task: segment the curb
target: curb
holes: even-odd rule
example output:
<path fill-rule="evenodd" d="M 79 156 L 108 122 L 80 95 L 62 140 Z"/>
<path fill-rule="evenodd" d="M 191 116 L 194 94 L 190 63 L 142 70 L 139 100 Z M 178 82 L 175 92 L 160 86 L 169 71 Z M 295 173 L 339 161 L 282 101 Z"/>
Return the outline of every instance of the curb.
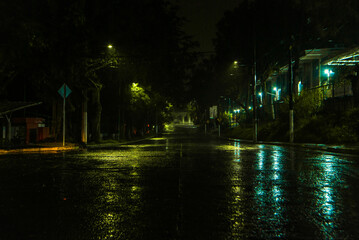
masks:
<path fill-rule="evenodd" d="M 4 154 L 21 153 L 50 153 L 68 151 L 81 149 L 80 148 L 79 146 L 66 146 L 64 147 L 38 147 L 28 148 L 16 149 L 12 149 L 8 150 L 0 149 L 0 155 Z"/>
<path fill-rule="evenodd" d="M 301 143 L 297 143 L 277 142 L 273 142 L 259 141 L 255 143 L 251 140 L 243 140 L 239 139 L 222 137 L 217 137 L 220 138 L 230 141 L 236 141 L 254 144 L 279 145 L 277 146 L 288 146 L 304 148 L 315 150 L 324 151 L 335 153 L 358 155 L 359 155 L 359 147 L 350 147 L 352 148 L 335 145 L 337 146 L 330 145 L 332 146 L 328 146 L 324 144 L 319 144 Z"/>

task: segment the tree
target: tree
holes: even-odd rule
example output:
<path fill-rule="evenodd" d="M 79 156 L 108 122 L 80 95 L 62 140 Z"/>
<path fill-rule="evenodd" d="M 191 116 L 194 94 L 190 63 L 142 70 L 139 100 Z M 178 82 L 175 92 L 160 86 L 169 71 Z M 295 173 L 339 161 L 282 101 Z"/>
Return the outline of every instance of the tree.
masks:
<path fill-rule="evenodd" d="M 154 92 L 160 93 L 169 98 L 183 100 L 189 84 L 189 70 L 194 56 L 188 52 L 194 45 L 189 37 L 184 34 L 181 29 L 183 20 L 177 17 L 176 7 L 164 0 L 154 1 L 149 0 L 121 1 L 77 0 L 73 1 L 19 0 L 11 1 L 5 0 L 0 3 L 2 23 L 0 29 L 1 34 L 8 37 L 3 39 L 0 48 L 0 96 L 7 98 L 6 91 L 23 80 L 33 91 L 33 95 L 26 98 L 41 99 L 47 105 L 55 103 L 53 109 L 58 109 L 61 103 L 58 95 L 54 94 L 64 82 L 70 86 L 73 92 L 69 100 L 69 110 L 74 114 L 69 114 L 72 132 L 80 125 L 79 116 L 81 101 L 90 99 L 93 131 L 92 135 L 96 141 L 100 140 L 102 105 L 101 92 L 106 85 L 116 84 L 118 93 L 117 97 L 123 102 L 128 97 L 123 90 L 128 83 L 137 82 Z M 108 79 L 110 75 L 109 72 L 126 72 L 126 77 Z M 60 127 L 56 122 L 61 123 L 59 114 L 53 114 L 54 126 Z M 114 46 L 111 53 L 106 46 L 110 43 Z"/>

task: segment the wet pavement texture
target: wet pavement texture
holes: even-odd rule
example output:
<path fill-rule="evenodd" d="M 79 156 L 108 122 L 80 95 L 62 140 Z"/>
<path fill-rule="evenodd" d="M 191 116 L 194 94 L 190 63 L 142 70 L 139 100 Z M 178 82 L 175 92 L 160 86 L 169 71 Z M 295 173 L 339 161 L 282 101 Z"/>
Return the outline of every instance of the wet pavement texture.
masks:
<path fill-rule="evenodd" d="M 358 156 L 338 154 L 301 148 L 245 143 L 238 141 L 227 141 L 195 134 L 196 129 L 188 128 L 165 134 L 161 137 L 108 149 L 43 154 L 10 154 L 0 156 L 0 239 L 157 239 L 355 239 L 359 234 L 359 160 Z"/>

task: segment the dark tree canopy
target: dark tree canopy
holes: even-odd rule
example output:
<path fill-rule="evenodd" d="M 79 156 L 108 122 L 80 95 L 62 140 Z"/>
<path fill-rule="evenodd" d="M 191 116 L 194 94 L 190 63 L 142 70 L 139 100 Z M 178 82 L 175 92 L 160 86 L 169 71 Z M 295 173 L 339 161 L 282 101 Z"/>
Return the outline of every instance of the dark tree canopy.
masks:
<path fill-rule="evenodd" d="M 69 100 L 69 110 L 79 122 L 82 101 L 88 99 L 90 104 L 92 124 L 96 137 L 100 132 L 100 120 L 102 115 L 109 116 L 103 111 L 118 112 L 121 107 L 121 114 L 130 117 L 115 120 L 123 124 L 127 121 L 135 122 L 135 114 L 140 119 L 147 110 L 133 104 L 141 105 L 141 101 L 133 102 L 131 109 L 125 104 L 131 101 L 130 87 L 133 82 L 140 85 L 153 102 L 146 107 L 167 108 L 166 101 L 183 103 L 190 88 L 190 71 L 195 57 L 191 52 L 195 44 L 182 30 L 183 19 L 177 17 L 177 7 L 164 0 L 135 0 L 131 1 L 113 0 L 106 1 L 94 0 L 75 0 L 71 1 L 55 0 L 5 0 L 0 2 L 0 33 L 2 37 L 0 44 L 0 99 L 11 100 L 42 100 L 49 117 L 53 104 L 61 105 L 61 101 L 57 91 L 63 83 L 68 84 L 73 91 Z M 101 97 L 102 89 L 107 97 Z M 110 43 L 112 48 L 107 48 Z"/>
<path fill-rule="evenodd" d="M 3 83 L 10 81 L 16 75 L 26 71 L 27 78 L 37 85 L 45 84 L 49 88 L 57 82 L 67 81 L 73 84 L 83 86 L 86 76 L 86 72 L 91 71 L 91 67 L 87 66 L 85 59 L 99 60 L 108 52 L 107 45 L 112 44 L 117 56 L 121 56 L 121 64 L 131 64 L 136 65 L 135 75 L 145 83 L 151 85 L 163 93 L 176 93 L 170 89 L 182 88 L 186 79 L 185 69 L 189 67 L 189 62 L 192 58 L 188 52 L 193 46 L 192 41 L 182 31 L 182 20 L 176 16 L 176 7 L 165 1 L 138 0 L 132 1 L 104 1 L 94 0 L 56 1 L 35 0 L 31 1 L 19 0 L 15 1 L 5 0 L 1 2 L 2 18 L 0 29 L 2 36 L 8 36 L 2 39 L 0 55 L 1 66 L 1 79 Z M 6 84 L 2 84 L 3 89 Z M 105 67 L 106 63 L 102 63 Z"/>

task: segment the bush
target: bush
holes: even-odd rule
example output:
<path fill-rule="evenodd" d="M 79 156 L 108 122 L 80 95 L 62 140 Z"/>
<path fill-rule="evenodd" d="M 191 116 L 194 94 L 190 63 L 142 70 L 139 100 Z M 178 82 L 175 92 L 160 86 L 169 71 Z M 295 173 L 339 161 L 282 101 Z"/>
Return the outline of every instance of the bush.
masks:
<path fill-rule="evenodd" d="M 241 125 L 239 126 L 234 128 L 230 128 L 225 130 L 224 135 L 231 138 L 236 138 L 248 140 L 252 140 L 253 138 L 253 126 Z"/>
<path fill-rule="evenodd" d="M 356 133 L 347 125 L 342 125 L 344 126 L 337 126 L 330 129 L 329 130 L 327 136 L 328 142 L 331 143 L 351 143 L 356 142 L 358 141 L 358 137 Z"/>
<path fill-rule="evenodd" d="M 325 133 L 326 133 L 329 128 L 330 130 L 330 122 L 329 124 L 323 116 L 319 116 L 315 115 L 309 118 L 301 119 L 295 127 L 295 138 L 296 142 L 305 142 L 324 143 L 328 141 L 328 140 Z"/>
<path fill-rule="evenodd" d="M 294 127 L 295 131 L 295 142 L 322 143 L 356 143 L 359 139 L 359 108 L 351 109 L 341 114 L 319 112 L 319 104 L 314 107 L 309 107 L 303 102 L 299 102 L 297 111 L 295 117 L 295 123 Z M 285 142 L 289 140 L 289 127 L 288 108 L 286 104 L 281 105 L 279 117 L 274 121 L 266 122 L 268 123 L 259 122 L 258 137 L 259 140 L 268 141 L 283 141 Z M 230 131 L 230 137 L 236 138 L 249 139 L 253 139 L 253 126 L 242 124 L 240 126 Z"/>

